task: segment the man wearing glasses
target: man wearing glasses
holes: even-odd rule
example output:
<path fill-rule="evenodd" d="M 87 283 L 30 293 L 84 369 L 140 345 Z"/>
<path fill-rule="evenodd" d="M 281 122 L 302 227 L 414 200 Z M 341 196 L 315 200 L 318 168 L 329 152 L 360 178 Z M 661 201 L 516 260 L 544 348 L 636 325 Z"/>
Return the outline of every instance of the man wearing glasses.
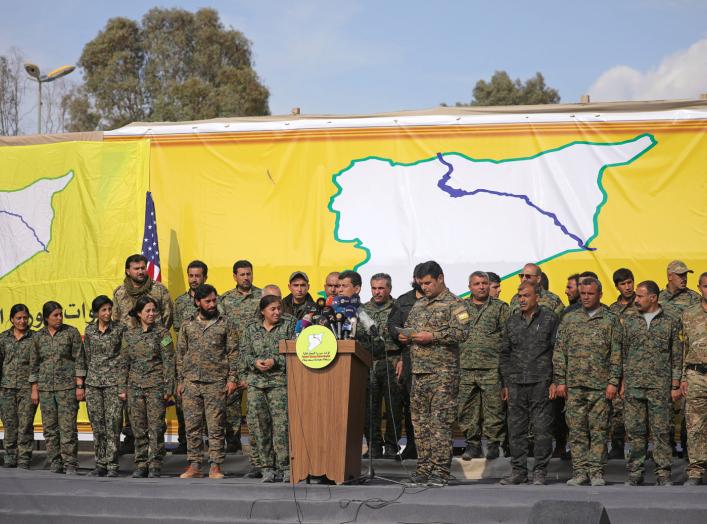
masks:
<path fill-rule="evenodd" d="M 561 316 L 564 306 L 562 302 L 558 296 L 551 292 L 541 288 L 538 305 L 543 306 L 551 310 L 559 317 Z M 522 283 L 527 282 L 534 286 L 539 286 L 542 272 L 540 267 L 533 263 L 527 263 L 518 275 Z M 518 312 L 520 307 L 519 298 L 517 293 L 512 299 L 510 305 L 511 313 Z"/>

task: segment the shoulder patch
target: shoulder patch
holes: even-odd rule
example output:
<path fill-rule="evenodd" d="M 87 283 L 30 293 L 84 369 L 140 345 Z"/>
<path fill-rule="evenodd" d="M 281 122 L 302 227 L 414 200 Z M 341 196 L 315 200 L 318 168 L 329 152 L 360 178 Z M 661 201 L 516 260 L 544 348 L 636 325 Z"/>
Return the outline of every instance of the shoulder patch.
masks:
<path fill-rule="evenodd" d="M 162 347 L 165 347 L 172 343 L 172 339 L 170 335 L 165 335 L 162 339 L 160 343 Z"/>
<path fill-rule="evenodd" d="M 460 306 L 462 307 L 455 308 L 452 312 L 452 313 L 457 319 L 459 321 L 463 323 L 468 321 L 469 319 L 470 318 L 465 306 Z"/>

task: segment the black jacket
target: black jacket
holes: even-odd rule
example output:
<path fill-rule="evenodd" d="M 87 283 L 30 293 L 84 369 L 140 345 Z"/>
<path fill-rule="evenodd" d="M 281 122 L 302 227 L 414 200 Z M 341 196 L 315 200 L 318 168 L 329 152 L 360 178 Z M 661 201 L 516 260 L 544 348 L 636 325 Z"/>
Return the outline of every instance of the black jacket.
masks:
<path fill-rule="evenodd" d="M 506 387 L 509 383 L 524 384 L 553 381 L 553 366 L 552 359 L 556 333 L 559 322 L 557 315 L 541 305 L 528 324 L 520 311 L 511 314 L 503 332 L 502 345 L 500 357 L 500 369 L 502 380 Z"/>

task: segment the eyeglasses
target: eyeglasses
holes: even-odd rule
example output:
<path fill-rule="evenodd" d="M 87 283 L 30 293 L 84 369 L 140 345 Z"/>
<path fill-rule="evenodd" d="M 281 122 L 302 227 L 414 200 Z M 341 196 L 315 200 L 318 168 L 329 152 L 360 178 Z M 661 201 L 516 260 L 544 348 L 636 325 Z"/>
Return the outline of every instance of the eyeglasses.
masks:
<path fill-rule="evenodd" d="M 522 280 L 525 279 L 529 279 L 537 277 L 539 275 L 529 274 L 522 274 L 522 273 L 517 276 Z"/>

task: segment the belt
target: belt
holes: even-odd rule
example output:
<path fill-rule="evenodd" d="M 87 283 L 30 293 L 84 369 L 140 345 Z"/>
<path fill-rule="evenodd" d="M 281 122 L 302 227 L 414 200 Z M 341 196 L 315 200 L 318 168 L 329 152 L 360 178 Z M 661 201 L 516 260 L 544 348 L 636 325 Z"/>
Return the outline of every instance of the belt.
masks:
<path fill-rule="evenodd" d="M 388 357 L 396 356 L 401 354 L 401 350 L 388 350 L 385 355 L 377 356 L 376 355 L 373 359 L 374 361 L 378 361 L 386 359 Z"/>
<path fill-rule="evenodd" d="M 688 364 L 687 366 L 686 364 L 686 369 L 694 370 L 695 371 L 701 374 L 707 374 L 707 364 Z"/>

